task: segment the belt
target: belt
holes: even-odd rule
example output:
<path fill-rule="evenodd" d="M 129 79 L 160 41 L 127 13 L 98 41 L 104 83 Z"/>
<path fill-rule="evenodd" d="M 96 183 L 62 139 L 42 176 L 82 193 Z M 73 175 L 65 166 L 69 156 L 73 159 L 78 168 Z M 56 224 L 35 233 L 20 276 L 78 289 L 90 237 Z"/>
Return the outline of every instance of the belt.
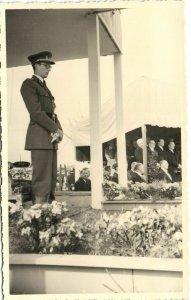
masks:
<path fill-rule="evenodd" d="M 56 121 L 56 116 L 57 118 L 56 114 L 52 113 L 50 113 L 46 112 L 47 116 L 49 116 L 52 120 Z"/>

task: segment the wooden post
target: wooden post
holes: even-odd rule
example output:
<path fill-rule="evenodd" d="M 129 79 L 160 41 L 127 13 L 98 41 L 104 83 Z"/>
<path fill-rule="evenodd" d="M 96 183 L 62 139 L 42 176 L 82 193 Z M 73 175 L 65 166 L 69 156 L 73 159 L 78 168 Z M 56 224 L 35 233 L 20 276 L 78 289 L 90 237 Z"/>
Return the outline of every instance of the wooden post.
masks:
<path fill-rule="evenodd" d="M 117 142 L 117 150 L 118 170 L 119 184 L 123 186 L 127 186 L 127 168 L 126 147 L 125 135 L 124 126 L 124 118 L 123 99 L 123 95 L 122 76 L 121 57 L 121 53 L 116 53 L 114 56 L 114 63 L 115 85 L 115 100 L 116 120 Z M 127 113 L 127 118 L 128 116 L 128 111 Z"/>
<path fill-rule="evenodd" d="M 61 192 L 62 188 L 62 166 L 60 163 L 59 176 L 59 189 Z"/>
<path fill-rule="evenodd" d="M 89 100 L 90 122 L 90 139 L 91 173 L 92 204 L 92 208 L 99 209 L 101 208 L 102 194 L 103 170 L 102 153 L 101 126 L 101 108 L 100 75 L 100 52 L 99 29 L 99 20 L 97 14 L 92 14 L 87 16 L 88 34 L 88 56 L 89 78 Z"/>
<path fill-rule="evenodd" d="M 143 147 L 143 158 L 144 172 L 146 179 L 147 183 L 148 181 L 148 173 L 147 158 L 147 130 L 146 125 L 143 125 L 141 129 L 142 129 L 142 133 Z"/>

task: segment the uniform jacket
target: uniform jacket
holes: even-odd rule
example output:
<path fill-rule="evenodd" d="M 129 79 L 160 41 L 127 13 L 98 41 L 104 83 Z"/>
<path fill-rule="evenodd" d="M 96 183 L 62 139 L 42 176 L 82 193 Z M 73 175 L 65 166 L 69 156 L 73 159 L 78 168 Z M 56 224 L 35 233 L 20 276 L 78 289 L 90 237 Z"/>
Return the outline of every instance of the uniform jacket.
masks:
<path fill-rule="evenodd" d="M 27 132 L 25 144 L 25 150 L 42 149 L 57 149 L 57 143 L 51 143 L 51 133 L 55 133 L 58 129 L 58 128 L 62 129 L 57 117 L 53 121 L 52 115 L 53 117 L 55 107 L 54 98 L 51 93 L 49 89 L 35 76 L 30 79 L 26 79 L 23 83 L 21 89 L 21 93 L 27 109 L 30 115 L 30 121 Z"/>

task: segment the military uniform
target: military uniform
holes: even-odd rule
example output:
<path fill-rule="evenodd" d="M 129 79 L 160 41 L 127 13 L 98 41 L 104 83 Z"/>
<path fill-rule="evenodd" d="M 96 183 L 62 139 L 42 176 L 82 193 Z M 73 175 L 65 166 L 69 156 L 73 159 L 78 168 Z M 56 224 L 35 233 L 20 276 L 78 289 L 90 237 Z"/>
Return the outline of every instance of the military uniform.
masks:
<path fill-rule="evenodd" d="M 56 185 L 57 173 L 57 151 L 58 147 L 57 142 L 51 143 L 52 138 L 50 133 L 55 133 L 59 129 L 63 130 L 57 117 L 54 113 L 55 107 L 54 98 L 44 82 L 41 81 L 35 74 L 31 79 L 26 79 L 23 83 L 21 89 L 21 93 L 27 109 L 30 115 L 30 121 L 27 132 L 25 146 L 25 150 L 31 150 L 31 159 L 33 167 L 32 186 L 33 197 L 35 202 L 41 202 L 50 201 L 54 199 L 54 193 Z M 37 197 L 41 201 L 36 201 Z"/>

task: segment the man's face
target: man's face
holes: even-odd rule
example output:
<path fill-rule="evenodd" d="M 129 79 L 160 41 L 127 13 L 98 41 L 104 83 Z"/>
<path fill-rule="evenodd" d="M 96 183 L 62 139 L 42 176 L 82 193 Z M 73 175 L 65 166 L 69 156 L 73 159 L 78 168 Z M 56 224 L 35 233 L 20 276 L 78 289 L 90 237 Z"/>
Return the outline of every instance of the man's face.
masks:
<path fill-rule="evenodd" d="M 81 178 L 86 179 L 89 177 L 89 171 L 87 170 L 83 170 L 81 173 Z"/>
<path fill-rule="evenodd" d="M 139 172 L 142 174 L 144 174 L 144 169 L 143 165 L 140 165 L 139 168 Z"/>
<path fill-rule="evenodd" d="M 159 146 L 164 147 L 164 140 L 162 139 L 160 139 L 158 143 Z"/>
<path fill-rule="evenodd" d="M 167 161 L 163 161 L 161 165 L 162 168 L 168 170 L 168 162 Z"/>
<path fill-rule="evenodd" d="M 150 148 L 155 148 L 155 141 L 153 140 L 152 139 L 149 143 Z"/>
<path fill-rule="evenodd" d="M 41 77 L 43 78 L 47 78 L 48 75 L 51 69 L 51 64 L 49 63 L 42 63 L 44 62 L 35 64 L 35 74 L 36 74 Z"/>
<path fill-rule="evenodd" d="M 169 145 L 169 149 L 174 150 L 175 148 L 175 143 L 174 142 L 170 142 Z"/>

